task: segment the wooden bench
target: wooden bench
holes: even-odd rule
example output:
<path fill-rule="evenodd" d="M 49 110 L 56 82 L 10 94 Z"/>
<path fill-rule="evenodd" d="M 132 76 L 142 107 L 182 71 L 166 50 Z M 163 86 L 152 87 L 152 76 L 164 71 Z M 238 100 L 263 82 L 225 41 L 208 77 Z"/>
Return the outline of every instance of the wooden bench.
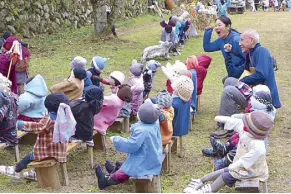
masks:
<path fill-rule="evenodd" d="M 51 187 L 54 188 L 58 188 L 62 185 L 66 186 L 69 185 L 69 180 L 67 172 L 66 163 L 60 163 L 62 176 L 62 181 L 60 181 L 58 173 L 57 167 L 59 163 L 54 159 L 45 159 L 47 160 L 39 161 L 35 161 L 28 164 L 28 167 L 32 167 L 35 169 L 38 183 L 41 188 Z M 67 152 L 68 154 L 81 146 L 81 143 L 69 143 L 67 148 Z"/>
<path fill-rule="evenodd" d="M 260 181 L 258 180 L 243 180 L 239 181 L 236 181 L 235 186 L 235 190 L 236 192 L 247 193 L 259 193 L 261 191 L 263 193 L 268 193 L 267 182 L 262 182 L 262 189 L 260 189 Z"/>
<path fill-rule="evenodd" d="M 134 181 L 135 185 L 135 192 L 138 193 L 161 193 L 161 187 L 160 176 L 156 176 L 148 175 L 150 176 L 138 177 L 131 177 L 130 179 Z"/>
<path fill-rule="evenodd" d="M 121 132 L 121 131 L 125 132 L 129 132 L 129 117 L 117 117 L 115 121 L 108 129 L 109 130 L 113 132 Z"/>
<path fill-rule="evenodd" d="M 242 6 L 229 6 L 227 9 L 228 13 L 231 14 L 243 14 L 244 12 L 244 7 Z"/>

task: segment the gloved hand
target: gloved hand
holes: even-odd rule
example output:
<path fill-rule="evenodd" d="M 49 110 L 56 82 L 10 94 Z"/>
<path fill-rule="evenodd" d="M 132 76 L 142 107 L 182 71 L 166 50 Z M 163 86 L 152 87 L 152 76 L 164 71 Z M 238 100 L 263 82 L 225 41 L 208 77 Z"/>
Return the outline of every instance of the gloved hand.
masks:
<path fill-rule="evenodd" d="M 231 117 L 227 116 L 216 116 L 214 120 L 217 122 L 222 123 L 226 123 L 230 121 L 231 119 Z"/>

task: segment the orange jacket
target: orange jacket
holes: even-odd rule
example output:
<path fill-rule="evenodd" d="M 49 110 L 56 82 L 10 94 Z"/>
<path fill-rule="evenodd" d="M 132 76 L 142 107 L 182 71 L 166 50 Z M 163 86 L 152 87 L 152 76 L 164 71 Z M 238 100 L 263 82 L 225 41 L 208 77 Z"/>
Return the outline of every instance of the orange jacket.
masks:
<path fill-rule="evenodd" d="M 162 136 L 162 144 L 165 145 L 171 143 L 171 139 L 173 134 L 173 128 L 172 123 L 174 116 L 174 110 L 171 106 L 170 108 L 166 108 L 162 109 L 161 110 L 163 114 L 163 115 L 160 116 L 160 128 Z"/>

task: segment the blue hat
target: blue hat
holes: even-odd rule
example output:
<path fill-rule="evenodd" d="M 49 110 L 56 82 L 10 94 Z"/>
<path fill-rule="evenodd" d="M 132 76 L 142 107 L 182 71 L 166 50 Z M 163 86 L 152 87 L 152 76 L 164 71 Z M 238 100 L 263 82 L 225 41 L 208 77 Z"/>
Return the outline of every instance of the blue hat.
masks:
<path fill-rule="evenodd" d="M 93 67 L 97 70 L 102 71 L 105 67 L 106 63 L 109 59 L 110 58 L 105 58 L 98 56 L 96 56 L 92 58 L 91 65 Z"/>

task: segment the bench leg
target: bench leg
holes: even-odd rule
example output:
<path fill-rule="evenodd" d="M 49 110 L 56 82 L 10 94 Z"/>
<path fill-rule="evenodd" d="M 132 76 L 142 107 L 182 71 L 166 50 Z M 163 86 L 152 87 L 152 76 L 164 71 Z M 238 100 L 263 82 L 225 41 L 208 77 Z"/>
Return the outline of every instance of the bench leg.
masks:
<path fill-rule="evenodd" d="M 94 166 L 93 153 L 93 147 L 89 146 L 87 146 L 89 156 L 90 162 L 90 166 L 92 170 Z"/>
<path fill-rule="evenodd" d="M 15 148 L 15 157 L 17 164 L 20 160 L 20 156 L 19 149 L 19 145 L 16 145 Z"/>
<path fill-rule="evenodd" d="M 180 157 L 183 157 L 184 156 L 182 142 L 182 137 L 183 136 L 179 137 L 180 143 Z"/>
<path fill-rule="evenodd" d="M 170 147 L 169 149 L 168 156 L 168 173 L 172 172 L 171 171 L 171 162 L 172 154 L 171 156 L 172 151 Z"/>
<path fill-rule="evenodd" d="M 66 166 L 66 163 L 61 163 L 60 166 L 61 166 L 62 180 L 62 185 L 64 186 L 68 186 L 69 184 L 69 179 Z"/>
<path fill-rule="evenodd" d="M 267 181 L 265 182 L 263 182 L 263 189 L 262 193 L 268 193 Z"/>
<path fill-rule="evenodd" d="M 135 180 L 135 192 L 138 193 L 161 193 L 160 176 L 154 176 L 152 181 L 148 180 Z"/>
<path fill-rule="evenodd" d="M 38 183 L 41 188 L 51 187 L 54 188 L 60 188 L 61 186 L 58 174 L 57 168 L 57 164 L 53 165 L 55 166 L 47 167 L 45 167 L 35 168 Z"/>
<path fill-rule="evenodd" d="M 178 142 L 177 138 L 172 141 L 174 141 L 172 146 L 171 149 L 172 152 L 175 153 L 177 152 L 177 140 Z"/>
<path fill-rule="evenodd" d="M 127 118 L 124 118 L 124 132 L 127 132 L 128 134 L 129 130 L 129 117 L 125 117 Z"/>
<path fill-rule="evenodd" d="M 100 134 L 101 133 L 96 133 L 98 134 L 94 135 L 93 139 L 94 143 L 94 148 L 96 149 L 100 149 L 104 151 L 106 151 L 106 138 L 105 136 Z"/>

